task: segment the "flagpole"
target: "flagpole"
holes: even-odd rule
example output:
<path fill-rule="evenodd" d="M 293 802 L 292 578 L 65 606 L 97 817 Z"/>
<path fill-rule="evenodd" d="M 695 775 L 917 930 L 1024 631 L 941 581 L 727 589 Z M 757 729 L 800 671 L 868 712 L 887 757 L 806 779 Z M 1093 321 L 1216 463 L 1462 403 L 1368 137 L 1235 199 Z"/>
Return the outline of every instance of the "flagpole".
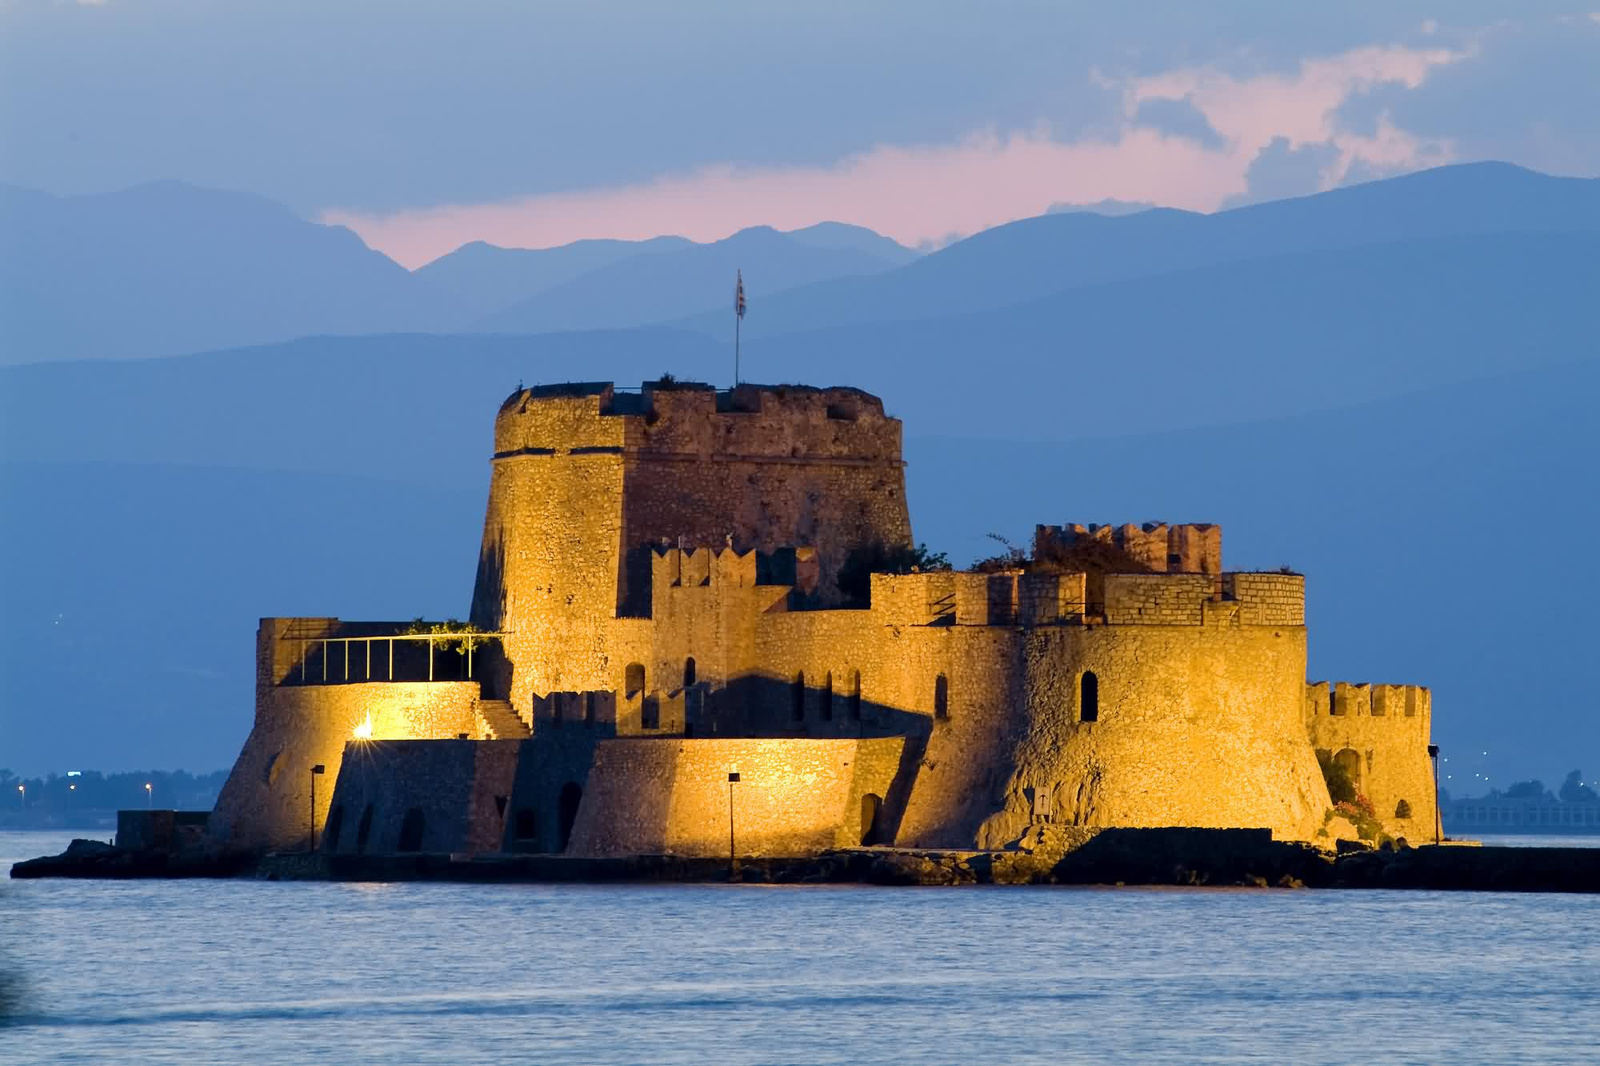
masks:
<path fill-rule="evenodd" d="M 734 384 L 736 388 L 740 381 L 741 331 L 743 312 L 743 302 L 742 271 L 737 273 L 735 309 L 736 321 L 736 351 Z"/>

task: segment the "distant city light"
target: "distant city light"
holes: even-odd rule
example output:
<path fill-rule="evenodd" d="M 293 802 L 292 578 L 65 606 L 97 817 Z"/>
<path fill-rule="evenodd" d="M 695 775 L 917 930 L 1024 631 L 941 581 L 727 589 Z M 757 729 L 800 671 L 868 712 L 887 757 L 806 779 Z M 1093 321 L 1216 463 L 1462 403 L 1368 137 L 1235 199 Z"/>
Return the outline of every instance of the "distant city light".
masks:
<path fill-rule="evenodd" d="M 76 777 L 82 775 L 82 771 L 73 770 L 75 771 L 67 771 L 66 774 L 67 777 Z"/>

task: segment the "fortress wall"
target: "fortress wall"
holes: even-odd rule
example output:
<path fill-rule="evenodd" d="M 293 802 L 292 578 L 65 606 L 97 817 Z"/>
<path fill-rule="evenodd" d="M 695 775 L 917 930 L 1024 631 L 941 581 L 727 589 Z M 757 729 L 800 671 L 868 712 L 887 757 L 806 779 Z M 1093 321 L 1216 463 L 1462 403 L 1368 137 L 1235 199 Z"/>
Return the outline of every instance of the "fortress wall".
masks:
<path fill-rule="evenodd" d="M 1200 625 L 1203 620 L 1203 603 L 1211 599 L 1214 591 L 1212 579 L 1206 575 L 1168 574 L 1108 574 L 1104 575 L 1105 616 L 1107 623 L 1117 625 Z"/>
<path fill-rule="evenodd" d="M 1064 548 L 1085 539 L 1115 546 L 1154 573 L 1189 573 L 1220 574 L 1222 570 L 1221 526 L 1203 523 L 1170 525 L 1163 523 L 1108 525 L 1085 525 L 1073 523 L 1061 525 L 1038 525 L 1035 530 L 1034 547 L 1035 555 L 1047 555 L 1052 548 Z"/>
<path fill-rule="evenodd" d="M 1012 746 L 1021 729 L 1020 634 L 1013 626 L 884 626 L 875 611 L 813 611 L 765 615 L 757 632 L 757 661 L 764 673 L 740 686 L 747 702 L 754 705 L 748 727 L 755 731 L 802 733 L 812 737 L 898 734 L 906 738 L 904 761 L 892 792 L 884 794 L 885 828 L 894 830 L 893 842 L 905 846 L 970 846 L 983 819 L 992 812 L 991 799 L 1009 773 Z M 803 718 L 794 719 L 796 678 L 803 673 Z M 851 695 L 859 675 L 859 717 L 855 716 Z"/>
<path fill-rule="evenodd" d="M 898 459 L 859 461 L 802 453 L 790 458 L 726 455 L 707 462 L 688 462 L 644 452 L 629 457 L 626 476 L 624 537 L 627 545 L 651 547 L 678 543 L 680 536 L 688 547 L 727 545 L 730 536 L 735 549 L 768 552 L 795 545 L 815 548 L 819 579 L 818 590 L 825 603 L 837 600 L 837 573 L 853 549 L 876 542 L 892 546 L 909 544 L 912 533 L 904 496 L 903 466 Z"/>
<path fill-rule="evenodd" d="M 1279 626 L 1303 626 L 1305 622 L 1304 576 L 1296 574 L 1242 572 L 1223 575 L 1223 590 L 1240 604 L 1240 623 L 1246 625 Z"/>
<path fill-rule="evenodd" d="M 1018 623 L 1030 625 L 1046 625 L 1079 619 L 1086 610 L 1087 588 L 1087 575 L 1083 573 L 1028 573 L 1017 577 L 1017 599 Z"/>
<path fill-rule="evenodd" d="M 741 780 L 732 786 L 735 849 L 740 856 L 794 856 L 861 842 L 862 796 L 886 794 L 898 766 L 903 741 L 898 738 L 873 739 L 687 739 L 678 741 L 610 740 L 599 745 L 567 853 L 588 856 L 666 853 L 693 856 L 723 856 L 729 853 L 729 771 L 738 771 Z"/>
<path fill-rule="evenodd" d="M 696 679 L 719 687 L 755 668 L 754 631 L 759 618 L 768 611 L 783 611 L 789 591 L 787 586 L 755 585 L 755 552 L 737 556 L 733 551 L 704 549 L 687 553 L 671 549 L 654 554 L 650 657 L 645 660 L 648 687 L 671 693 L 683 687 L 687 659 L 694 657 Z"/>
<path fill-rule="evenodd" d="M 1431 691 L 1423 686 L 1315 682 L 1304 685 L 1303 717 L 1312 747 L 1338 757 L 1342 752 L 1347 766 L 1354 766 L 1357 790 L 1367 796 L 1388 833 L 1415 843 L 1433 839 L 1436 827 L 1436 796 L 1432 765 L 1426 751 L 1431 739 Z M 1400 817 L 1397 812 L 1402 799 L 1410 810 L 1410 817 Z"/>
<path fill-rule="evenodd" d="M 1227 625 L 1044 627 L 1027 632 L 1025 651 L 1027 726 L 1015 756 L 1016 771 L 1003 788 L 1003 808 L 979 831 L 980 846 L 998 846 L 1022 833 L 1035 813 L 1035 797 L 1042 791 L 1051 820 L 1068 824 L 1130 826 L 1267 827 L 1283 838 L 1312 839 L 1330 802 L 1312 748 L 1303 740 L 1304 629 Z M 1098 682 L 1098 720 L 1081 722 L 1083 672 L 1094 671 Z"/>
<path fill-rule="evenodd" d="M 1221 527 L 1215 524 L 1191 523 L 1171 526 L 1168 530 L 1168 555 L 1167 570 L 1176 572 L 1218 574 L 1223 573 Z"/>
<path fill-rule="evenodd" d="M 871 676 L 870 692 L 924 717 L 910 736 L 924 738 L 920 750 L 910 749 L 907 767 L 910 789 L 894 842 L 903 847 L 972 847 L 983 824 L 1001 804 L 1005 785 L 1014 772 L 1017 741 L 1025 733 L 1027 708 L 1023 697 L 1022 632 L 1010 626 L 899 628 L 880 629 L 879 667 Z M 944 715 L 938 714 L 938 675 L 945 676 Z"/>
<path fill-rule="evenodd" d="M 589 454 L 572 456 L 532 455 L 500 459 L 494 463 L 471 620 L 482 628 L 510 632 L 503 644 L 515 677 L 502 677 L 494 692 L 521 707 L 534 692 L 614 687 L 606 664 L 607 646 L 620 595 L 623 461 L 617 454 Z"/>
<path fill-rule="evenodd" d="M 417 852 L 478 853 L 500 851 L 504 819 L 501 808 L 510 797 L 521 741 L 423 740 L 353 741 L 347 742 L 330 805 L 319 836 L 319 848 L 334 854 L 389 854 L 399 851 L 406 819 L 411 811 L 420 813 L 422 832 Z M 370 820 L 364 846 L 359 833 L 363 820 Z"/>
<path fill-rule="evenodd" d="M 309 826 L 310 767 L 325 764 L 328 773 L 318 783 L 318 825 L 325 819 L 345 744 L 369 712 L 373 719 L 375 739 L 444 739 L 475 731 L 474 708 L 479 695 L 478 682 L 380 682 L 319 685 L 278 685 L 258 691 L 255 723 L 219 797 L 207 830 L 213 841 L 232 849 L 304 848 Z M 282 620 L 263 619 L 261 634 L 274 632 Z"/>

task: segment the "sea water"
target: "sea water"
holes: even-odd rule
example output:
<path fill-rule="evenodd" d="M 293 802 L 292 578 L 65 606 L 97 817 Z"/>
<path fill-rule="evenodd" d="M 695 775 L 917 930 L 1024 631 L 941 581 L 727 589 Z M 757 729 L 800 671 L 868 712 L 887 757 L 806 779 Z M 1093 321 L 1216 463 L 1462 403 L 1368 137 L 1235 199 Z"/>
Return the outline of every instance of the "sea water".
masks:
<path fill-rule="evenodd" d="M 1600 896 L 1379 891 L 687 885 L 627 886 L 281 883 L 254 881 L 37 881 L 0 881 L 0 970 L 21 995 L 0 1027 L 0 1063 L 1027 1063 L 1097 1061 L 1424 1062 L 1579 1062 L 1600 1056 Z M 61 850 L 67 835 L 0 833 L 0 871 L 16 859 Z"/>

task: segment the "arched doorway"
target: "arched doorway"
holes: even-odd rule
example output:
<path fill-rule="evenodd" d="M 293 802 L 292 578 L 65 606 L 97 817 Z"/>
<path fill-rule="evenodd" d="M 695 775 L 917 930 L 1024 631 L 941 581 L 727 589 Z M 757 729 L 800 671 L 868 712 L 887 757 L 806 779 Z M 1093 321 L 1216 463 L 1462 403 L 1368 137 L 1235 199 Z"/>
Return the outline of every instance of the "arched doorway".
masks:
<path fill-rule="evenodd" d="M 881 824 L 882 800 L 880 796 L 872 793 L 864 794 L 861 802 L 860 841 L 863 847 L 883 843 L 881 838 L 883 834 Z"/>
<path fill-rule="evenodd" d="M 1334 762 L 1345 774 L 1357 793 L 1363 792 L 1362 781 L 1362 761 L 1359 753 L 1353 749 L 1346 748 L 1337 752 L 1334 757 Z"/>
<path fill-rule="evenodd" d="M 696 684 L 697 678 L 697 665 L 694 657 L 688 657 L 685 662 L 683 677 L 683 687 L 687 689 Z"/>
<path fill-rule="evenodd" d="M 562 787 L 558 802 L 558 823 L 557 852 L 565 852 L 568 846 L 582 800 L 582 788 L 575 783 L 570 782 Z"/>
<path fill-rule="evenodd" d="M 1080 681 L 1080 720 L 1084 722 L 1095 722 L 1098 718 L 1098 677 L 1093 671 L 1084 671 Z"/>
<path fill-rule="evenodd" d="M 949 683 L 946 675 L 940 673 L 936 678 L 934 690 L 934 717 L 941 720 L 949 718 Z"/>
<path fill-rule="evenodd" d="M 419 852 L 422 847 L 425 824 L 424 815 L 420 808 L 415 807 L 408 809 L 402 821 L 397 848 L 401 852 Z"/>
<path fill-rule="evenodd" d="M 514 824 L 514 840 L 523 843 L 530 843 L 535 841 L 537 837 L 537 818 L 535 810 L 531 808 L 523 807 L 516 812 Z"/>

